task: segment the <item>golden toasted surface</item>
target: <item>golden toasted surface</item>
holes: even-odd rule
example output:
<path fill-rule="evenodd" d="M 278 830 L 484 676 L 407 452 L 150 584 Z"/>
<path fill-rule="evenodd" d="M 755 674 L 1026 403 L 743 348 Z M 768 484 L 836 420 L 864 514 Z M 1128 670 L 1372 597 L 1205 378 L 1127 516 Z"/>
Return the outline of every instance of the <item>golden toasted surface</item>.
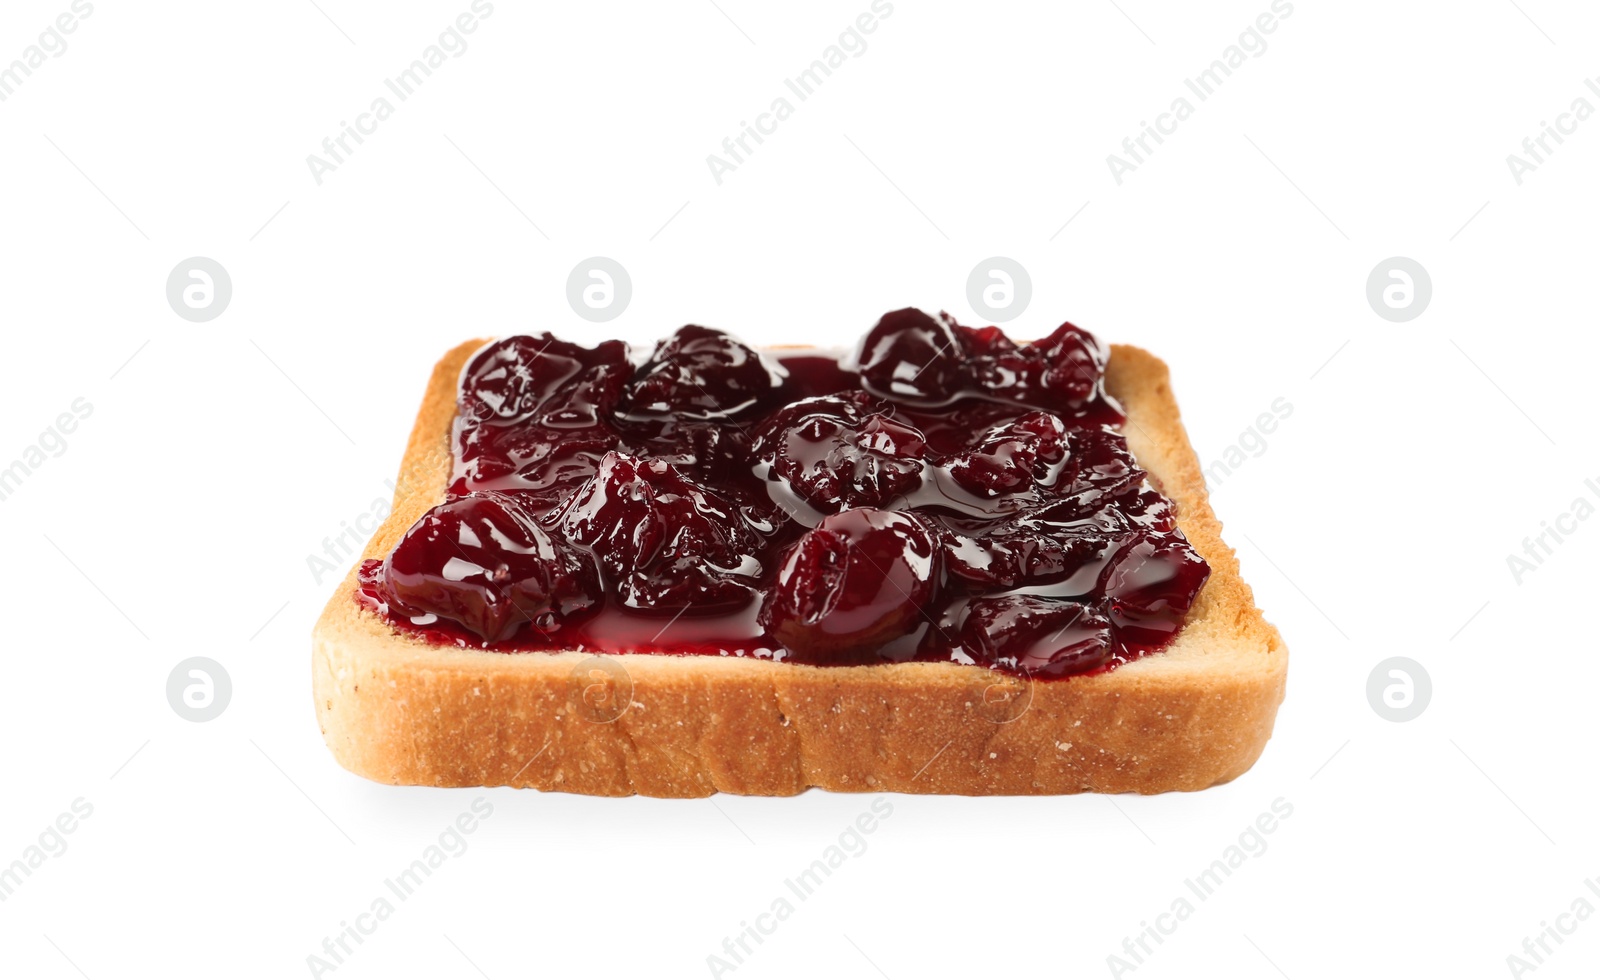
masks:
<path fill-rule="evenodd" d="M 1112 349 L 1106 384 L 1127 412 L 1126 438 L 1136 458 L 1177 506 L 1180 527 L 1212 569 L 1184 628 L 1170 648 L 1104 674 L 1057 681 L 1027 681 L 981 668 L 943 662 L 820 668 L 731 657 L 546 653 L 503 654 L 436 646 L 400 633 L 354 601 L 355 568 L 337 588 L 313 632 L 313 673 L 317 715 L 328 745 L 342 766 L 371 779 L 391 784 L 515 786 L 603 795 L 704 796 L 716 792 L 788 796 L 812 786 L 838 791 L 889 791 L 970 795 L 1195 790 L 1238 777 L 1260 756 L 1284 693 L 1288 654 L 1276 629 L 1262 619 L 1208 501 L 1200 466 L 1183 429 L 1165 363 L 1139 348 L 1117 345 Z M 460 371 L 485 340 L 460 344 L 435 365 L 397 479 L 394 508 L 361 557 L 383 557 L 422 514 L 443 499 L 452 468 L 450 437 Z"/>

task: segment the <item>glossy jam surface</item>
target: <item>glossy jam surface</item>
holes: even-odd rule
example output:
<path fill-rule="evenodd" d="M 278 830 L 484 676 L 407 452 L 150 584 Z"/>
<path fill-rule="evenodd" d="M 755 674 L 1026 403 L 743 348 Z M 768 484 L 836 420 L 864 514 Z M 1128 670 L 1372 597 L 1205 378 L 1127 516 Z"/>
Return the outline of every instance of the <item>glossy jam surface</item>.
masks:
<path fill-rule="evenodd" d="M 455 474 L 445 502 L 425 514 L 384 560 L 363 563 L 356 596 L 401 629 L 437 642 L 509 652 L 566 650 L 750 656 L 816 665 L 953 660 L 1043 678 L 1105 670 L 1167 645 L 1210 572 L 1177 528 L 1173 505 L 1154 488 L 1126 448 L 1120 409 L 1104 392 L 1105 346 L 1070 323 L 1032 344 L 1015 344 L 995 327 L 971 329 L 911 309 L 887 314 L 847 358 L 762 354 L 717 331 L 689 325 L 659 344 L 641 365 L 619 341 L 587 349 L 546 335 L 509 337 L 479 351 L 464 369 L 454 430 Z"/>

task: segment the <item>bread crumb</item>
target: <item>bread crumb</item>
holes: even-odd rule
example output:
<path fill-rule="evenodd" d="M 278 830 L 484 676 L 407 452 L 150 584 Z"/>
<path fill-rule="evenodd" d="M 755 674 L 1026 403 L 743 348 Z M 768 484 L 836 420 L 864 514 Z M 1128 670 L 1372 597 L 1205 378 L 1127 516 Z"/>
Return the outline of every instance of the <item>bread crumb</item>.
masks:
<path fill-rule="evenodd" d="M 1072 743 L 1068 742 L 1057 742 L 1056 745 L 1057 749 L 1061 751 L 1069 751 L 1072 747 Z"/>

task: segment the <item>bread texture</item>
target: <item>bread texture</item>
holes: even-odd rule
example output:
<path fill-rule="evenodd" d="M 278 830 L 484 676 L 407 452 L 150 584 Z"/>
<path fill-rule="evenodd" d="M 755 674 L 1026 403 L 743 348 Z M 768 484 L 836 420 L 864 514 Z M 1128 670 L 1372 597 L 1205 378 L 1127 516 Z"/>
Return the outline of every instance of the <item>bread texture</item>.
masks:
<path fill-rule="evenodd" d="M 335 759 L 352 772 L 382 783 L 439 786 L 513 786 L 608 796 L 703 797 L 717 792 L 791 796 L 807 789 L 976 795 L 1195 791 L 1236 778 L 1254 764 L 1269 738 L 1285 689 L 1287 651 L 1277 630 L 1263 619 L 1208 501 L 1201 468 L 1184 432 L 1165 363 L 1140 348 L 1113 346 L 1106 385 L 1127 411 L 1126 438 L 1135 457 L 1177 507 L 1179 526 L 1212 570 L 1180 633 L 1167 649 L 1099 675 L 1036 682 L 974 666 L 929 662 L 847 667 L 806 666 L 738 657 L 487 652 L 435 645 L 401 633 L 354 600 L 356 569 L 339 585 L 313 631 L 314 708 Z M 487 340 L 455 347 L 436 365 L 405 453 L 391 513 L 367 545 L 362 558 L 383 557 L 423 513 L 443 500 L 452 469 L 451 429 L 461 368 Z"/>

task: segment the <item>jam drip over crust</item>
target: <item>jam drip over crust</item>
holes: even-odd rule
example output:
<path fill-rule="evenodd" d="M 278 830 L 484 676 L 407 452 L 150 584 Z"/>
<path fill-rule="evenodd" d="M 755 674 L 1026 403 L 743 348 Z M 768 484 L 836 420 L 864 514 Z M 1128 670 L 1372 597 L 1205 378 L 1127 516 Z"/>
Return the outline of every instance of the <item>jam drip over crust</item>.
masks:
<path fill-rule="evenodd" d="M 1164 647 L 1174 637 L 1210 571 L 1177 528 L 1173 504 L 1153 487 L 1126 447 L 1120 407 L 1103 390 L 1107 348 L 1071 323 L 1030 344 L 1016 345 L 996 327 L 973 329 L 908 308 L 885 315 L 844 362 L 808 354 L 763 355 L 721 332 L 689 325 L 665 340 L 637 367 L 620 341 L 586 348 L 545 335 L 509 337 L 481 349 L 464 369 L 453 436 L 456 470 L 445 501 L 420 518 L 385 559 L 363 562 L 356 596 L 399 628 L 435 642 L 507 652 L 550 650 L 734 655 L 819 665 L 946 660 L 1046 678 L 1105 670 Z"/>

